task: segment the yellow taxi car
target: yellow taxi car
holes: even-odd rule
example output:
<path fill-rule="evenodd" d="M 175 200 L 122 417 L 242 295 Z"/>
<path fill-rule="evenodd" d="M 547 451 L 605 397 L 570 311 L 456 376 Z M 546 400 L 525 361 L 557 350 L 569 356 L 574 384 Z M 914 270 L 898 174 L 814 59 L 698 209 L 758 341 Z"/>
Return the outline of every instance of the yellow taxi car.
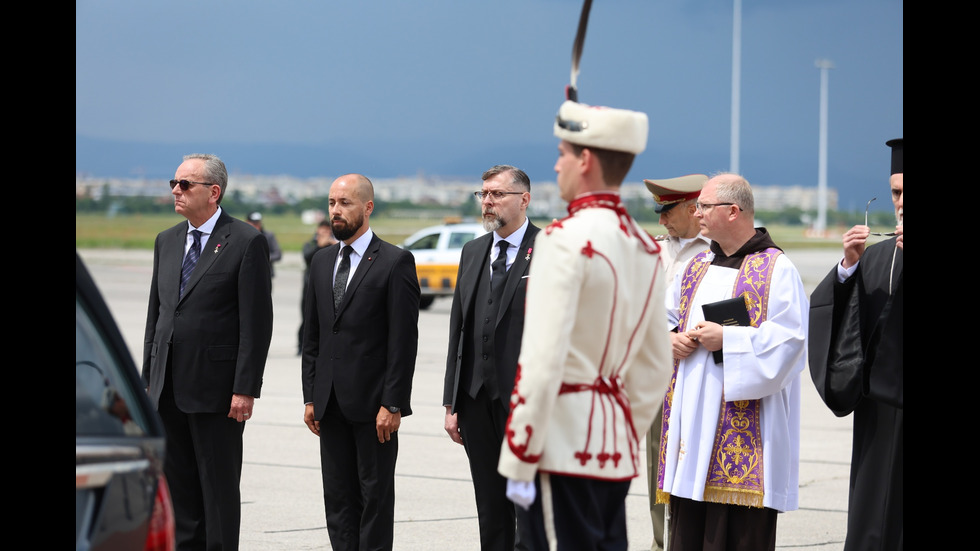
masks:
<path fill-rule="evenodd" d="M 453 296 L 462 246 L 469 241 L 486 233 L 486 231 L 480 223 L 448 223 L 441 225 L 428 227 L 420 230 L 406 239 L 402 247 L 414 254 L 421 293 L 420 308 L 427 309 L 433 304 L 436 298 L 443 296 Z"/>

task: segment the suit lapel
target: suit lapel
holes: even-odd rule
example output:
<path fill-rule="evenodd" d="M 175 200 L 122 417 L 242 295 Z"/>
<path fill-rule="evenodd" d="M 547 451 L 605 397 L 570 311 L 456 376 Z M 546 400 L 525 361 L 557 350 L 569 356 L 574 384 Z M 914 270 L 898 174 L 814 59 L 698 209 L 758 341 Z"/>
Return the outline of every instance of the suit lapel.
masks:
<path fill-rule="evenodd" d="M 357 289 L 370 270 L 373 264 L 380 257 L 381 241 L 377 234 L 374 234 L 370 243 L 359 263 L 355 271 L 351 275 L 339 311 L 336 312 L 337 317 L 344 312 L 351 300 Z M 337 255 L 334 255 L 335 260 Z"/>
<path fill-rule="evenodd" d="M 161 250 L 160 274 L 161 294 L 165 293 L 179 299 L 181 271 L 184 255 L 184 247 L 187 237 L 188 225 L 185 220 L 182 224 L 175 226 L 166 239 Z"/>
<path fill-rule="evenodd" d="M 337 257 L 343 245 L 342 241 L 328 247 L 325 253 L 327 260 L 326 265 L 330 267 L 329 277 L 328 275 L 326 290 L 330 292 L 329 296 L 322 298 L 318 297 L 317 300 L 321 302 L 325 301 L 329 306 L 330 313 L 336 316 L 336 314 L 333 303 L 333 297 L 332 293 L 334 281 L 334 271 L 336 267 Z M 322 276 L 318 279 L 322 280 Z"/>
<path fill-rule="evenodd" d="M 208 238 L 206 245 L 202 248 L 199 260 L 193 271 L 185 289 L 181 301 L 188 296 L 207 271 L 213 266 L 222 250 L 226 250 L 230 244 L 231 230 L 231 218 L 222 210 L 211 234 Z M 184 237 L 186 241 L 186 228 L 185 227 Z M 178 283 L 180 277 L 178 269 Z"/>
<path fill-rule="evenodd" d="M 535 236 L 538 230 L 535 226 L 529 224 L 517 253 L 517 256 L 509 271 L 502 296 L 502 304 L 506 304 L 512 301 L 518 287 L 524 277 L 528 275 L 532 247 Z M 506 308 L 500 308 L 498 311 L 498 323 Z"/>
<path fill-rule="evenodd" d="M 485 241 L 472 248 L 474 253 L 465 259 L 461 259 L 463 271 L 460 278 L 465 284 L 460 287 L 460 297 L 462 308 L 462 319 L 466 320 L 475 299 L 477 287 L 485 275 L 484 271 L 488 269 L 490 249 L 493 242 L 493 235 L 491 233 L 477 239 Z"/>

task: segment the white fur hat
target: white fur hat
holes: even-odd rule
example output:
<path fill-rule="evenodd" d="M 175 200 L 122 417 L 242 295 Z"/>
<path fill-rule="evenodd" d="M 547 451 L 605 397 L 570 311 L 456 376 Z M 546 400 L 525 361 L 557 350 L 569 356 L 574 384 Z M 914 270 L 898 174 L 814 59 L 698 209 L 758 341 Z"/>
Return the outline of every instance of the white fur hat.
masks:
<path fill-rule="evenodd" d="M 608 107 L 593 106 L 568 100 L 564 102 L 560 108 L 554 124 L 554 133 L 556 137 L 576 145 L 639 154 L 645 149 L 648 135 L 648 118 L 645 113 Z"/>

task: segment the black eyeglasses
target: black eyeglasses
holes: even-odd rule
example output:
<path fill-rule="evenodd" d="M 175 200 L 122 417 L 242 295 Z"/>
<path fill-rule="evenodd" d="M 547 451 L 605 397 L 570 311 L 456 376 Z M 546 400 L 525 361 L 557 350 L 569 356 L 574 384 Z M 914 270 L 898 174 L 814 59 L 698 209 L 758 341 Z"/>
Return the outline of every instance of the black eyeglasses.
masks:
<path fill-rule="evenodd" d="M 186 180 L 181 180 L 171 179 L 169 183 L 171 190 L 175 187 L 179 185 L 182 191 L 187 191 L 191 185 L 218 185 L 204 182 L 197 182 Z"/>
<path fill-rule="evenodd" d="M 522 194 L 525 192 L 519 191 L 481 191 L 483 190 L 474 192 L 474 196 L 481 201 L 488 196 L 495 201 L 499 201 L 503 199 L 506 195 L 513 195 Z"/>
<path fill-rule="evenodd" d="M 870 200 L 869 200 L 866 206 L 865 217 L 865 226 L 868 226 L 868 216 L 870 204 L 878 198 L 874 197 Z M 898 235 L 894 232 L 883 233 L 877 232 L 870 232 L 870 235 L 877 236 L 893 236 Z"/>
<path fill-rule="evenodd" d="M 706 204 L 704 203 L 696 202 L 696 207 L 698 212 L 703 212 L 705 209 L 717 206 L 729 206 L 734 205 L 738 207 L 741 212 L 743 209 L 735 203 L 731 202 L 726 202 L 710 204 L 710 203 Z"/>

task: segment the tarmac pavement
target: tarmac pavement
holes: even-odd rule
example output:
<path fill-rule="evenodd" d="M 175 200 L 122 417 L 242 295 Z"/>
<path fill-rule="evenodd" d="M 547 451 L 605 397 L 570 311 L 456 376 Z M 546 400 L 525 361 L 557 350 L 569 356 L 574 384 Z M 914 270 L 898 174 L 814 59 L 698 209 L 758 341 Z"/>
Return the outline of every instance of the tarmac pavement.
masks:
<path fill-rule="evenodd" d="M 303 263 L 299 253 L 285 253 L 283 261 L 277 264 L 273 283 L 274 331 L 261 394 L 244 434 L 241 546 L 242 551 L 290 551 L 331 549 L 325 525 L 317 438 L 305 427 L 297 348 Z M 396 471 L 395 550 L 479 550 L 478 524 L 471 480 L 464 449 L 450 440 L 443 428 L 442 388 L 448 340 L 450 299 L 438 299 L 431 308 L 420 313 L 419 328 L 420 338 L 413 392 L 413 415 L 403 419 L 399 435 L 399 456 Z M 800 477 L 800 509 L 778 516 L 777 549 L 805 549 L 809 551 L 842 550 L 845 532 L 852 423 L 851 417 L 837 418 L 823 405 L 806 371 L 804 376 Z M 139 366 L 152 266 L 152 251 L 78 250 L 105 297 Z M 652 537 L 645 475 L 634 480 L 627 499 L 630 550 L 649 550 Z M 786 251 L 797 266 L 809 293 L 840 257 L 839 250 Z"/>

